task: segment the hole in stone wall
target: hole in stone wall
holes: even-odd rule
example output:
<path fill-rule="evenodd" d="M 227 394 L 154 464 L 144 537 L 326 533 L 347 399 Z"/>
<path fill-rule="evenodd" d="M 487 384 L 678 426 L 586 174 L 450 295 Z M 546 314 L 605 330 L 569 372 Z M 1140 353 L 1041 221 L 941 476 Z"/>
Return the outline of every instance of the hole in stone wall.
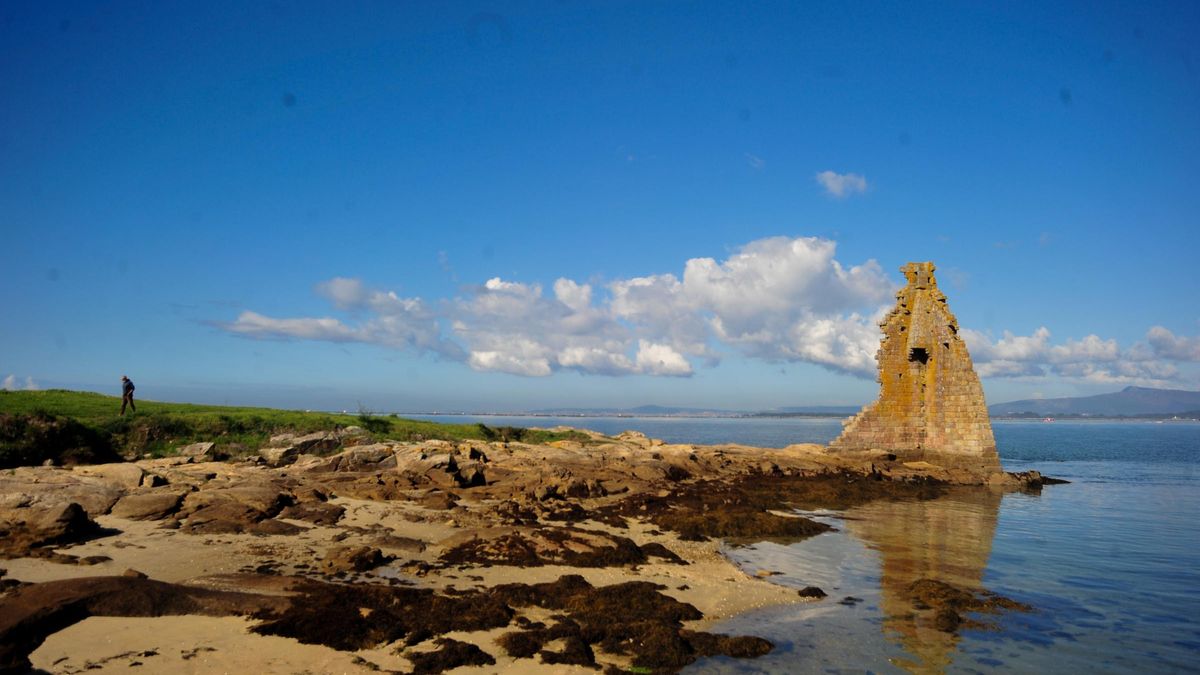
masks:
<path fill-rule="evenodd" d="M 918 362 L 922 364 L 927 364 L 929 356 L 927 350 L 924 348 L 911 348 L 909 354 L 908 360 L 912 362 Z"/>

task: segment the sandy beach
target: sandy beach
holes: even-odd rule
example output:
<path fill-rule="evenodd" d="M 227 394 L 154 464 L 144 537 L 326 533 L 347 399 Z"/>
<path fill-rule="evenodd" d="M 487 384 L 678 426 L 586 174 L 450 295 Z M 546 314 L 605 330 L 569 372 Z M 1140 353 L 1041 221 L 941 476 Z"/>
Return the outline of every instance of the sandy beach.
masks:
<path fill-rule="evenodd" d="M 210 461 L 211 445 L 201 444 L 176 457 L 97 466 L 16 468 L 0 474 L 0 522 L 6 531 L 0 645 L 4 673 L 33 668 L 48 672 L 151 670 L 181 672 L 435 672 L 455 668 L 505 672 L 673 671 L 707 655 L 753 657 L 770 651 L 770 643 L 752 636 L 719 636 L 703 632 L 714 622 L 762 607 L 818 600 L 769 582 L 770 570 L 741 570 L 720 554 L 724 542 L 756 537 L 795 541 L 829 527 L 788 513 L 797 501 L 826 507 L 934 493 L 955 475 L 928 465 L 908 466 L 881 453 L 832 454 L 816 444 L 773 449 L 727 446 L 668 445 L 635 433 L 540 445 L 500 442 L 357 443 L 354 428 L 337 432 L 341 451 L 325 456 L 293 451 L 311 439 L 281 436 L 253 460 Z"/>

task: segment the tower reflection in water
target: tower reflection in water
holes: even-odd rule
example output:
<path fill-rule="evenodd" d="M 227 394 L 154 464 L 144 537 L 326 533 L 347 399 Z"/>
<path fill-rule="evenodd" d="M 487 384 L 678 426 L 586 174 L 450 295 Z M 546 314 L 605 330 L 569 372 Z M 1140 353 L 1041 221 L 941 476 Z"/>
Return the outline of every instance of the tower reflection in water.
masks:
<path fill-rule="evenodd" d="M 914 582 L 924 579 L 941 581 L 969 591 L 983 590 L 982 580 L 991 551 L 1002 494 L 984 489 L 956 491 L 938 499 L 919 501 L 878 501 L 850 509 L 845 514 L 844 527 L 867 546 L 879 553 L 881 570 L 879 607 L 883 615 L 883 636 L 901 646 L 912 659 L 893 659 L 895 665 L 915 673 L 942 672 L 951 662 L 960 639 L 957 634 L 935 628 L 931 610 L 914 607 L 909 590 Z"/>

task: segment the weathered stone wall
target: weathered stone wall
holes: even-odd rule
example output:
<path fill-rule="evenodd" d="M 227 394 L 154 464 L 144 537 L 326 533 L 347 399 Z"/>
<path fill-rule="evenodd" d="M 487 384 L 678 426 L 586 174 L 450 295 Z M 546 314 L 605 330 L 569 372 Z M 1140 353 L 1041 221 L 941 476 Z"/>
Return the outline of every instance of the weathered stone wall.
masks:
<path fill-rule="evenodd" d="M 884 334 L 878 354 L 880 397 L 846 422 L 842 434 L 829 445 L 831 450 L 887 450 L 905 461 L 926 461 L 938 465 L 986 473 L 1001 471 L 982 388 L 953 314 L 948 309 L 945 296 L 937 287 L 932 262 L 906 264 L 902 269 L 909 283 L 897 295 L 897 304 L 880 324 Z"/>

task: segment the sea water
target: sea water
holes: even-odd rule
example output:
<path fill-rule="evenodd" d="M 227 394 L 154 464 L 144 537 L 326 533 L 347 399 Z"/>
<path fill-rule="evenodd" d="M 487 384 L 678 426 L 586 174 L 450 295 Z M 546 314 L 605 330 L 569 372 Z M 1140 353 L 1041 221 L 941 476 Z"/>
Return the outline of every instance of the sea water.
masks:
<path fill-rule="evenodd" d="M 1038 494 L 961 490 L 935 500 L 904 502 L 880 501 L 843 511 L 806 514 L 833 524 L 837 530 L 793 544 L 762 543 L 726 549 L 726 555 L 749 572 L 777 572 L 770 581 L 792 587 L 819 586 L 830 595 L 825 600 L 743 614 L 714 626 L 716 632 L 760 635 L 777 645 L 771 654 L 756 660 L 706 659 L 688 669 L 692 673 L 757 672 L 984 672 L 1067 673 L 1200 672 L 1200 424 L 1185 422 L 997 421 L 993 427 L 1004 467 L 1011 471 L 1035 470 L 1073 482 L 1047 487 Z M 529 418 L 459 418 L 463 421 L 525 426 L 571 425 L 613 434 L 629 428 L 672 442 L 704 444 L 730 442 L 774 448 L 797 442 L 829 442 L 840 430 L 840 420 L 821 418 Z M 1030 605 L 1034 610 L 986 617 L 994 627 L 942 633 L 914 619 L 903 593 L 919 578 L 933 578 L 967 588 L 990 591 Z"/>

